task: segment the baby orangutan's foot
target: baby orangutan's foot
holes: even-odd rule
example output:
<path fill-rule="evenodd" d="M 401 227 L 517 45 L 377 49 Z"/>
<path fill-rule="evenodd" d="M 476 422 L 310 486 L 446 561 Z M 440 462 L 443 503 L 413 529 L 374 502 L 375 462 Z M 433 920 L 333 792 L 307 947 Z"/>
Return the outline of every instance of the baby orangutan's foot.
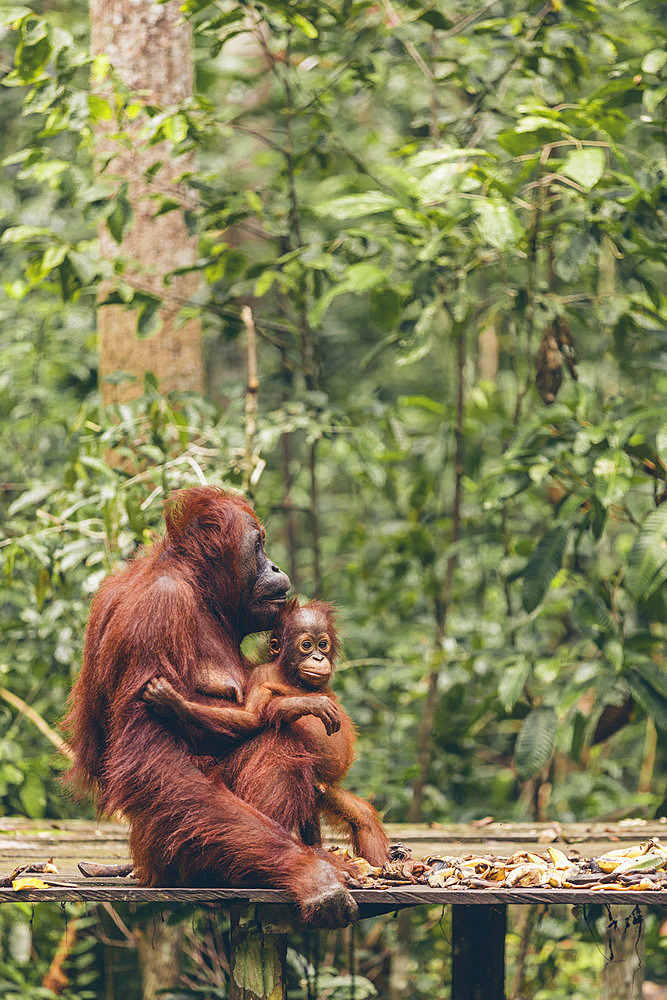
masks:
<path fill-rule="evenodd" d="M 167 679 L 161 676 L 154 676 L 145 686 L 142 692 L 142 698 L 158 715 L 169 716 L 176 713 L 181 697 L 172 686 Z"/>

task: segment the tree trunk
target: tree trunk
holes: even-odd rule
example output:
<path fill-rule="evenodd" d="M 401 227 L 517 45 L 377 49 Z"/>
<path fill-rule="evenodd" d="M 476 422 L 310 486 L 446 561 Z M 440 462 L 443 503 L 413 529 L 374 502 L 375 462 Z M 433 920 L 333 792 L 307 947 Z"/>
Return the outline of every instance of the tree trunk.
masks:
<path fill-rule="evenodd" d="M 168 145 L 142 147 L 137 138 L 144 118 L 140 115 L 129 125 L 131 141 L 126 145 L 115 142 L 111 136 L 120 126 L 114 119 L 98 122 L 98 153 L 101 158 L 113 157 L 105 171 L 125 184 L 133 216 L 118 245 L 105 225 L 100 228 L 101 253 L 110 260 L 121 258 L 131 261 L 121 278 L 132 287 L 163 298 L 160 329 L 146 338 L 137 337 L 137 310 L 127 310 L 122 305 L 100 306 L 98 312 L 100 362 L 99 379 L 104 405 L 126 401 L 142 394 L 144 373 L 153 372 L 163 393 L 173 390 L 204 392 L 204 373 L 199 319 L 190 319 L 177 326 L 178 311 L 195 294 L 199 278 L 194 273 L 173 278 L 167 288 L 163 276 L 174 270 L 197 262 L 197 241 L 188 235 L 181 210 L 154 217 L 157 206 L 149 195 L 159 193 L 183 202 L 192 195 L 176 179 L 194 166 L 192 155 L 172 157 Z M 160 6 L 156 0 L 90 0 L 91 48 L 95 55 L 105 54 L 122 83 L 135 94 L 137 101 L 169 107 L 186 99 L 192 92 L 191 32 L 176 3 Z M 150 998 L 174 984 L 180 972 L 184 937 L 184 926 L 159 923 L 145 934 L 139 944 L 144 998 Z M 114 285 L 106 282 L 100 289 L 101 303 Z M 120 371 L 133 377 L 122 382 L 109 378 Z M 147 180 L 146 171 L 160 160 L 162 164 Z"/>
<path fill-rule="evenodd" d="M 176 179 L 194 165 L 190 154 L 173 158 L 165 145 L 143 148 L 133 141 L 126 146 L 115 143 L 110 134 L 119 127 L 115 120 L 99 122 L 99 152 L 105 157 L 114 154 L 106 172 L 128 184 L 127 196 L 134 214 L 120 244 L 115 242 L 106 226 L 100 230 L 101 253 L 109 259 L 124 258 L 132 261 L 122 278 L 134 288 L 165 298 L 159 314 L 162 328 L 144 339 L 137 338 L 137 310 L 117 305 L 99 307 L 100 381 L 104 404 L 128 400 L 142 393 L 144 375 L 148 370 L 157 376 L 161 391 L 179 390 L 204 391 L 204 376 L 201 346 L 201 326 L 198 319 L 189 319 L 177 328 L 176 321 L 179 309 L 193 297 L 198 281 L 196 273 L 175 277 L 166 288 L 162 278 L 174 269 L 194 264 L 197 258 L 197 242 L 188 235 L 182 213 L 177 209 L 155 219 L 156 203 L 148 196 L 159 192 L 182 202 L 189 195 Z M 178 103 L 192 93 L 191 33 L 176 4 L 158 5 L 157 0 L 90 0 L 92 52 L 107 55 L 120 80 L 137 95 L 137 100 L 166 107 Z M 134 379 L 126 381 L 109 381 L 109 375 L 127 371 Z M 159 160 L 163 164 L 148 181 L 144 172 Z M 137 133 L 144 119 L 140 115 L 130 126 Z M 101 302 L 111 289 L 109 285 L 101 288 Z"/>

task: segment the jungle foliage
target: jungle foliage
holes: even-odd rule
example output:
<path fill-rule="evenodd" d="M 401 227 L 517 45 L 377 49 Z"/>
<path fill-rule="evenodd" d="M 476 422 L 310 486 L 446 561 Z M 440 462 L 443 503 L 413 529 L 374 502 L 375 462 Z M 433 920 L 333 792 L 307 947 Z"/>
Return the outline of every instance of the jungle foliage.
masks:
<path fill-rule="evenodd" d="M 84 4 L 0 5 L 3 76 L 0 191 L 0 365 L 3 648 L 0 683 L 57 728 L 80 657 L 89 598 L 105 574 L 161 526 L 161 500 L 170 489 L 205 481 L 247 488 L 266 524 L 272 552 L 304 595 L 319 593 L 339 607 L 346 655 L 337 690 L 359 729 L 359 763 L 348 782 L 392 820 L 573 819 L 664 811 L 666 763 L 665 582 L 667 575 L 667 347 L 664 318 L 664 57 L 658 3 L 596 0 L 452 2 L 231 3 L 184 0 L 196 50 L 196 94 L 181 106 L 155 107 L 123 89 L 106 60 L 89 56 Z M 95 303 L 101 280 L 112 282 L 111 299 L 136 312 L 138 337 L 151 336 L 161 300 L 125 279 L 125 262 L 100 259 L 95 230 L 104 221 L 117 241 L 132 222 L 132 207 L 110 161 L 94 168 L 96 126 L 117 117 L 117 142 L 130 142 L 129 125 L 166 157 L 194 149 L 197 168 L 177 190 L 154 189 L 155 213 L 183 212 L 200 245 L 201 294 L 180 310 L 204 322 L 209 398 L 162 397 L 148 374 L 138 402 L 104 412 L 96 385 Z M 0 812 L 34 817 L 80 815 L 82 806 L 63 797 L 52 745 L 0 698 Z M 250 303 L 259 335 L 260 392 L 256 433 L 245 436 L 245 332 L 239 312 Z M 437 971 L 423 967 L 419 989 L 427 996 Z"/>

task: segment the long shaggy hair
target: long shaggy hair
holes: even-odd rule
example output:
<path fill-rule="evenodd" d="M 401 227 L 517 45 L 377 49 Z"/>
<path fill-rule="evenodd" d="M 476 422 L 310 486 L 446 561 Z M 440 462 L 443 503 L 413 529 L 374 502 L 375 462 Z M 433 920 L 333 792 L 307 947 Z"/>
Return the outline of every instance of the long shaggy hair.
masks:
<path fill-rule="evenodd" d="M 176 492 L 165 504 L 166 536 L 106 579 L 94 599 L 87 628 L 82 669 L 72 691 L 66 725 L 75 756 L 69 782 L 94 794 L 101 812 L 123 811 L 131 823 L 130 845 L 136 873 L 143 884 L 266 885 L 284 889 L 300 902 L 313 896 L 314 873 L 322 871 L 322 860 L 288 835 L 287 829 L 238 797 L 206 771 L 211 762 L 191 748 L 180 726 L 154 715 L 140 696 L 146 683 L 157 674 L 165 677 L 181 694 L 196 701 L 195 683 L 201 663 L 217 663 L 243 687 L 246 672 L 238 641 L 241 592 L 238 569 L 241 541 L 251 521 L 259 524 L 252 509 L 243 499 L 210 486 Z"/>

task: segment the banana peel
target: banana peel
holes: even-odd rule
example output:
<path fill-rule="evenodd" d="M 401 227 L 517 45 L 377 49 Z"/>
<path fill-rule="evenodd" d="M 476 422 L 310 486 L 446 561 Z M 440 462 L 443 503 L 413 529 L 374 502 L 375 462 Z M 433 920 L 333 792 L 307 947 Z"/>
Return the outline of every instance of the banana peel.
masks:
<path fill-rule="evenodd" d="M 664 869 L 667 865 L 667 853 L 659 852 L 648 852 L 641 856 L 621 861 L 618 866 L 614 869 L 614 874 L 617 875 L 633 872 Z"/>
<path fill-rule="evenodd" d="M 548 847 L 547 852 L 551 860 L 552 865 L 555 869 L 565 871 L 573 866 L 567 856 L 559 849 L 552 847 Z"/>
<path fill-rule="evenodd" d="M 39 878 L 35 877 L 23 877 L 21 878 L 17 878 L 12 881 L 12 888 L 17 892 L 34 889 L 46 889 L 50 887 L 46 882 Z"/>
<path fill-rule="evenodd" d="M 529 887 L 544 884 L 543 878 L 548 877 L 547 869 L 545 864 L 539 865 L 532 863 L 526 863 L 519 865 L 509 872 L 505 880 L 505 884 L 509 887 Z"/>

